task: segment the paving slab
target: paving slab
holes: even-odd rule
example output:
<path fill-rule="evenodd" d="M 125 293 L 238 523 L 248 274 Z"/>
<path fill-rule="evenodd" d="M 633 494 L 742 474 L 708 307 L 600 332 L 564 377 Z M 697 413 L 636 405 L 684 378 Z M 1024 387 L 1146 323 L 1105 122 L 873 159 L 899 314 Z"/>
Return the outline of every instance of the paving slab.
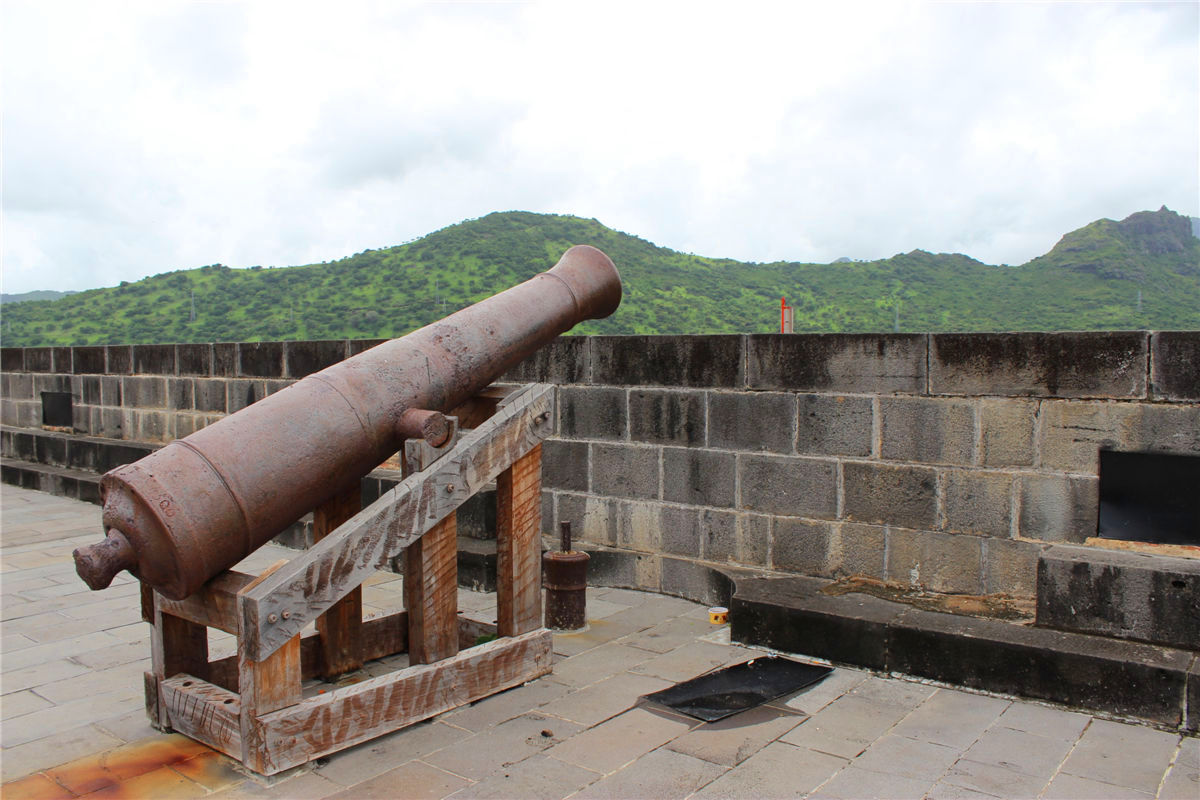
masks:
<path fill-rule="evenodd" d="M 517 763 L 451 795 L 454 800 L 509 800 L 513 798 L 559 798 L 566 797 L 601 778 L 600 773 L 541 754 L 537 754 Z"/>
<path fill-rule="evenodd" d="M 622 768 L 636 759 L 685 734 L 700 723 L 683 716 L 644 708 L 634 708 L 585 731 L 545 752 L 548 756 L 608 775 Z"/>
<path fill-rule="evenodd" d="M 777 798 L 801 796 L 814 790 L 844 768 L 848 762 L 838 757 L 801 748 L 776 741 L 711 783 L 696 794 L 696 798 Z"/>
<path fill-rule="evenodd" d="M 1096 720 L 1089 725 L 1062 766 L 1062 770 L 1065 774 L 1122 787 L 1152 795 L 1156 793 L 1164 773 L 1176 755 L 1181 737 L 1177 734 L 1104 720 Z"/>
<path fill-rule="evenodd" d="M 619 772 L 615 772 L 571 796 L 574 800 L 644 798 L 679 798 L 687 796 L 725 772 L 723 767 L 669 750 L 658 750 L 638 760 Z"/>

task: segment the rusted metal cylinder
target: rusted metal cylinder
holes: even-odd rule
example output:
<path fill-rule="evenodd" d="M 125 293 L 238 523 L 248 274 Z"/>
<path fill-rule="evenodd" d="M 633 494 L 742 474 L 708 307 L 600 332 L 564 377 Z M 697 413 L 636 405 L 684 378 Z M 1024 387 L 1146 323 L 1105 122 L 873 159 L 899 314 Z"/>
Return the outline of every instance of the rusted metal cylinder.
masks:
<path fill-rule="evenodd" d="M 312 375 L 134 463 L 112 470 L 102 478 L 104 541 L 75 551 L 77 572 L 93 590 L 106 587 L 118 571 L 126 569 L 170 599 L 182 599 L 262 545 L 306 513 L 360 478 L 400 448 L 403 439 L 421 436 L 436 444 L 445 436 L 445 418 L 428 412 L 452 410 L 549 341 L 582 321 L 611 315 L 621 301 L 621 279 L 611 260 L 597 248 L 578 246 L 570 248 L 551 270 L 401 338 L 392 340 Z"/>
<path fill-rule="evenodd" d="M 570 522 L 562 522 L 562 551 L 548 551 L 543 554 L 543 585 L 546 591 L 545 624 L 547 628 L 561 630 L 576 630 L 586 626 L 586 602 L 587 570 L 590 559 L 589 554 L 571 549 Z"/>

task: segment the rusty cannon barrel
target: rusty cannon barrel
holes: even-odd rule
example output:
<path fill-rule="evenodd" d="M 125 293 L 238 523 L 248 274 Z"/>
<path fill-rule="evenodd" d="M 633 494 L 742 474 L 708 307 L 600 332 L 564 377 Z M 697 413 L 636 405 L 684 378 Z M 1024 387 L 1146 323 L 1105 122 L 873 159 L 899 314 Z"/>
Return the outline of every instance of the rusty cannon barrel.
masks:
<path fill-rule="evenodd" d="M 611 260 L 596 247 L 578 246 L 570 248 L 551 270 L 401 338 L 387 342 L 316 373 L 134 463 L 111 470 L 102 478 L 104 541 L 74 551 L 77 572 L 92 589 L 106 588 L 117 573 L 126 569 L 170 599 L 182 599 L 262 545 L 307 512 L 359 479 L 399 449 L 404 439 L 420 437 L 439 445 L 448 436 L 443 412 L 455 408 L 540 347 L 584 320 L 609 316 L 621 303 L 621 279 Z"/>

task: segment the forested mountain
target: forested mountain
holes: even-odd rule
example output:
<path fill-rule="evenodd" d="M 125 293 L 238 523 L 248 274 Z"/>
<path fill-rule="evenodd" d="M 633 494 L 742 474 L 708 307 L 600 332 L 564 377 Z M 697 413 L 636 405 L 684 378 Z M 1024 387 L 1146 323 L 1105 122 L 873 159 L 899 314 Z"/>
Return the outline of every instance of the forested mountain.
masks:
<path fill-rule="evenodd" d="M 404 245 L 362 252 L 334 262 L 294 267 L 232 269 L 221 264 L 171 272 L 115 287 L 79 292 L 54 301 L 32 301 L 4 305 L 0 336 L 5 346 L 396 337 L 549 268 L 571 244 L 592 244 L 610 254 L 625 281 L 625 299 L 615 316 L 579 326 L 580 333 L 688 333 L 767 332 L 778 330 L 779 297 L 794 305 L 796 332 L 1144 329 L 1200 329 L 1200 241 L 1192 233 L 1192 220 L 1163 208 L 1155 212 L 1139 212 L 1119 222 L 1103 219 L 1065 235 L 1050 252 L 1019 267 L 990 266 L 960 254 L 935 254 L 919 250 L 871 262 L 755 264 L 679 253 L 608 228 L 593 219 L 519 212 L 498 213 L 454 225 Z"/>

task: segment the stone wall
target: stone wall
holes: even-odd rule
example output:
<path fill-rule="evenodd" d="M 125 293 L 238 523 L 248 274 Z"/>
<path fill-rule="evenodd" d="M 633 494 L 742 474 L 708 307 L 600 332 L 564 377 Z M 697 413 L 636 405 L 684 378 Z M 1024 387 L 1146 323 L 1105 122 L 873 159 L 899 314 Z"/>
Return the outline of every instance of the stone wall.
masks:
<path fill-rule="evenodd" d="M 861 574 L 947 592 L 1034 594 L 1037 552 L 1049 542 L 1082 542 L 1097 530 L 1099 449 L 1200 454 L 1200 332 L 1110 332 L 1092 333 L 563 337 L 504 378 L 559 383 L 558 436 L 545 445 L 544 531 L 571 520 L 578 540 L 639 553 L 637 584 L 660 587 L 661 556 L 826 577 Z M 71 392 L 77 433 L 162 442 L 183 436 L 304 376 L 377 343 L 368 341 L 4 349 L 1 415 L 4 425 L 39 427 L 42 391 Z"/>

